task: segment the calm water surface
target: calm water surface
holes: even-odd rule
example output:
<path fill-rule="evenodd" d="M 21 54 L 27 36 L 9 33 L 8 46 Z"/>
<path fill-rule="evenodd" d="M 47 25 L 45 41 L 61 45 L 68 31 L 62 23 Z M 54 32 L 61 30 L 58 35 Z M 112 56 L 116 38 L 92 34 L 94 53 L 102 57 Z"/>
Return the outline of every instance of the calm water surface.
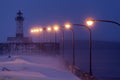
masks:
<path fill-rule="evenodd" d="M 120 80 L 120 49 L 95 49 L 93 50 L 92 51 L 92 66 L 93 74 L 99 78 L 102 78 L 99 80 Z M 83 49 L 79 50 L 81 49 L 77 50 L 79 49 L 75 50 L 76 58 L 76 65 L 80 67 L 79 68 L 83 70 L 84 71 L 88 72 L 89 70 L 89 50 L 87 49 Z M 65 55 L 66 59 L 70 61 L 71 63 L 72 57 L 72 49 L 66 49 L 65 51 Z"/>

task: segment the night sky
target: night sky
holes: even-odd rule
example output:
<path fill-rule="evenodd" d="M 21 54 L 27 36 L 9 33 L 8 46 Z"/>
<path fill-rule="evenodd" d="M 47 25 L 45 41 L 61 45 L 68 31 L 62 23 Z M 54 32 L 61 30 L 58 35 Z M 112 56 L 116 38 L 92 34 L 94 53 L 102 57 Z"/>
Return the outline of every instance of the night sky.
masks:
<path fill-rule="evenodd" d="M 63 24 L 67 21 L 68 23 L 68 21 L 72 23 L 80 23 L 84 24 L 84 20 L 88 17 L 91 17 L 97 19 L 113 20 L 114 21 L 120 22 L 120 0 L 0 0 L 0 42 L 5 42 L 8 36 L 15 36 L 16 28 L 16 24 L 15 20 L 16 14 L 20 9 L 22 11 L 25 18 L 24 25 L 24 32 L 25 36 L 31 36 L 29 32 L 30 28 L 31 28 L 36 25 L 40 25 L 46 27 L 44 26 L 55 24 L 57 23 L 62 25 Z M 120 43 L 120 27 L 116 25 L 109 23 L 97 22 L 94 27 L 91 28 L 93 33 L 92 32 L 94 41 L 95 40 L 114 41 L 119 41 Z M 77 26 L 75 30 L 76 32 L 76 40 L 79 39 L 88 39 L 88 34 L 87 30 L 79 28 L 78 30 Z M 71 39 L 71 36 L 67 36 L 66 39 Z M 66 36 L 67 34 L 71 35 L 71 33 L 70 32 L 66 32 Z"/>

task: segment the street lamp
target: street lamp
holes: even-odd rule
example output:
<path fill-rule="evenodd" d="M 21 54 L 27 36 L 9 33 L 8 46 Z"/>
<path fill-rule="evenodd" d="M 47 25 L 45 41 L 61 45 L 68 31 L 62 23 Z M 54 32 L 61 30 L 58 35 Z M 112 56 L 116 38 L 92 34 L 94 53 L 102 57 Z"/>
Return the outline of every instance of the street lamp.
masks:
<path fill-rule="evenodd" d="M 69 23 L 67 23 L 64 25 L 66 29 L 70 29 L 71 28 L 71 24 Z"/>
<path fill-rule="evenodd" d="M 43 30 L 43 28 L 39 28 L 39 32 L 42 32 Z"/>
<path fill-rule="evenodd" d="M 94 22 L 90 20 L 89 19 L 86 23 L 88 27 L 91 27 L 94 23 Z"/>
<path fill-rule="evenodd" d="M 62 25 L 62 28 L 60 28 L 62 32 L 62 54 L 64 60 L 64 27 Z"/>
<path fill-rule="evenodd" d="M 72 30 L 73 34 L 73 39 L 72 37 L 73 41 L 72 39 L 73 47 L 73 67 L 75 64 L 75 56 L 74 49 L 75 51 L 74 40 L 74 33 L 73 29 L 71 29 L 71 25 L 84 27 L 88 29 L 89 33 L 89 52 L 90 56 L 89 61 L 89 74 L 92 75 L 93 75 L 92 70 L 92 32 L 89 26 L 88 26 L 81 24 L 73 24 L 67 23 L 69 24 L 65 24 L 66 29 L 70 29 Z M 88 22 L 88 24 L 92 25 L 94 23 L 92 22 Z"/>
<path fill-rule="evenodd" d="M 52 27 L 54 28 L 53 29 L 55 32 L 55 44 L 57 42 L 57 38 L 56 33 L 59 29 L 59 27 L 60 26 L 56 25 Z"/>
<path fill-rule="evenodd" d="M 53 29 L 51 27 L 47 27 L 47 31 L 49 32 Z"/>
<path fill-rule="evenodd" d="M 64 25 L 65 29 L 70 29 L 72 32 L 72 58 L 73 56 L 72 61 L 72 72 L 74 72 L 75 60 L 75 42 L 74 31 L 72 27 L 71 29 L 71 25 L 67 23 L 67 24 Z"/>
<path fill-rule="evenodd" d="M 49 25 L 46 29 L 48 32 L 51 32 L 52 30 L 52 29 Z M 52 34 L 48 33 L 50 34 L 50 44 L 51 42 L 51 35 Z"/>
<path fill-rule="evenodd" d="M 87 19 L 86 22 L 86 26 L 90 27 L 94 25 L 94 22 L 103 22 L 112 23 L 117 25 L 120 26 L 120 23 L 116 22 L 117 21 L 105 20 L 97 20 L 91 19 Z"/>
<path fill-rule="evenodd" d="M 89 73 L 92 77 L 93 74 L 92 71 L 92 32 L 90 28 L 90 27 L 87 26 L 82 24 L 71 24 L 75 26 L 80 26 L 88 29 L 89 33 L 89 55 L 90 53 L 89 60 Z M 90 24 L 92 24 L 91 21 Z"/>

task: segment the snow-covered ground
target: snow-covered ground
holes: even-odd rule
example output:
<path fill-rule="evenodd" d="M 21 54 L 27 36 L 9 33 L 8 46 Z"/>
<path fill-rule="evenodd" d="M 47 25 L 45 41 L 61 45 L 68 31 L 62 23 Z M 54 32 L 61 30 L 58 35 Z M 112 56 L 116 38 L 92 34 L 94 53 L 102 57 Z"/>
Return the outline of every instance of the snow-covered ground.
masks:
<path fill-rule="evenodd" d="M 10 58 L 7 57 L 9 56 L 1 56 L 0 59 L 0 80 L 81 80 L 78 78 L 73 74 L 65 67 L 64 62 L 62 58 L 58 56 L 13 56 Z"/>

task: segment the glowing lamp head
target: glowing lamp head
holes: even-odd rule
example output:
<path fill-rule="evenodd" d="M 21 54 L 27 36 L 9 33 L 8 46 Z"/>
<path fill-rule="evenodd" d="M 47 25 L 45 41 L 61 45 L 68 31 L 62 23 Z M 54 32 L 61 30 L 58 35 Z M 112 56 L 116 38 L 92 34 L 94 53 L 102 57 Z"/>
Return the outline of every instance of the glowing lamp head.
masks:
<path fill-rule="evenodd" d="M 95 21 L 89 20 L 86 21 L 87 26 L 93 26 L 94 22 Z"/>
<path fill-rule="evenodd" d="M 31 29 L 30 32 L 33 33 L 34 31 L 35 30 Z"/>
<path fill-rule="evenodd" d="M 43 30 L 43 28 L 40 28 L 39 31 L 42 32 Z"/>
<path fill-rule="evenodd" d="M 56 31 L 60 30 L 59 29 L 59 26 L 57 25 L 56 25 L 52 28 Z"/>
<path fill-rule="evenodd" d="M 87 18 L 85 21 L 86 26 L 90 27 L 94 26 L 94 19 L 92 18 Z"/>
<path fill-rule="evenodd" d="M 50 26 L 49 28 L 48 26 L 47 31 L 51 31 L 52 30 Z"/>
<path fill-rule="evenodd" d="M 35 34 L 40 32 L 39 31 L 37 28 L 34 28 L 30 30 L 30 32 Z"/>
<path fill-rule="evenodd" d="M 65 23 L 65 27 L 66 29 L 70 29 L 71 28 L 71 24 L 67 23 L 66 25 Z"/>
<path fill-rule="evenodd" d="M 33 31 L 38 32 L 39 32 L 39 29 L 36 29 Z"/>

